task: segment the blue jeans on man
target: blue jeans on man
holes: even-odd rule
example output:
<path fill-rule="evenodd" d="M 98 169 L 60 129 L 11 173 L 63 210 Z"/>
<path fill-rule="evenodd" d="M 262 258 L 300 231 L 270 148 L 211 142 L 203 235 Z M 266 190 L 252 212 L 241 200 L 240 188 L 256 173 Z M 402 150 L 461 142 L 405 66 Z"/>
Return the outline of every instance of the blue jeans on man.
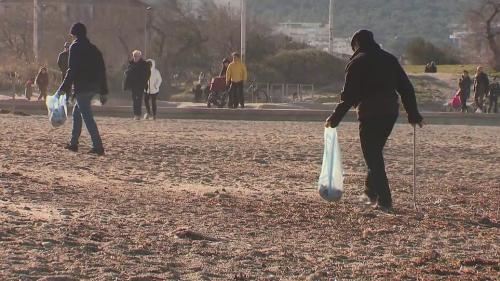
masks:
<path fill-rule="evenodd" d="M 103 151 L 103 146 L 101 138 L 98 130 L 97 125 L 94 119 L 92 111 L 91 104 L 92 99 L 95 94 L 90 92 L 85 93 L 79 93 L 75 95 L 76 103 L 74 107 L 73 114 L 73 127 L 71 140 L 70 145 L 75 147 L 78 146 L 79 139 L 81 134 L 83 122 L 84 122 L 91 137 L 93 150 L 99 151 Z"/>

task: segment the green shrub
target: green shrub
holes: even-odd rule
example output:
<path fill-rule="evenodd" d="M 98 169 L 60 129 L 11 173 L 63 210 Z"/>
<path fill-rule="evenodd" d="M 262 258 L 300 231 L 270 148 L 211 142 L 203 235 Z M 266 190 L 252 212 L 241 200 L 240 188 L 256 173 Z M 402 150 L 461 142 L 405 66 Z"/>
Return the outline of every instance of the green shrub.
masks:
<path fill-rule="evenodd" d="M 335 81 L 342 80 L 344 75 L 345 61 L 337 58 L 323 51 L 312 49 L 302 49 L 300 50 L 292 50 L 282 51 L 273 56 L 269 57 L 264 61 L 263 65 L 280 74 L 284 80 L 278 82 L 287 83 L 312 84 L 320 86 L 330 84 Z"/>
<path fill-rule="evenodd" d="M 445 51 L 431 43 L 421 38 L 415 38 L 408 43 L 406 50 L 406 56 L 410 63 L 415 64 L 426 64 L 433 61 L 437 64 L 455 64 L 459 63 L 459 59 L 453 55 L 456 53 L 449 50 Z"/>

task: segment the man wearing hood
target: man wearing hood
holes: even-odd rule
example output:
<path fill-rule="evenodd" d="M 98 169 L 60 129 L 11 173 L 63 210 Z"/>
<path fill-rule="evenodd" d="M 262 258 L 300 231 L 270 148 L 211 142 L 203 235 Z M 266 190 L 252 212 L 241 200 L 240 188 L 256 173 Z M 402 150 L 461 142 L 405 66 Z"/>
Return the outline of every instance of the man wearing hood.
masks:
<path fill-rule="evenodd" d="M 160 72 L 156 67 L 155 60 L 149 59 L 147 63 L 151 70 L 151 74 L 148 83 L 148 90 L 144 94 L 144 99 L 147 112 L 144 117 L 144 119 L 148 119 L 152 116 L 154 121 L 156 120 L 157 108 L 157 98 L 160 91 L 160 87 L 162 82 L 162 78 Z M 150 104 L 149 102 L 151 99 L 152 113 L 151 110 Z"/>
<path fill-rule="evenodd" d="M 129 63 L 128 67 L 125 73 L 125 81 L 124 90 L 130 90 L 132 94 L 133 105 L 134 119 L 139 120 L 141 119 L 142 111 L 142 101 L 144 93 L 148 90 L 148 82 L 151 74 L 151 70 L 147 63 L 142 57 L 142 52 L 136 49 L 132 54 L 132 59 Z"/>
<path fill-rule="evenodd" d="M 375 42 L 373 33 L 367 30 L 360 30 L 354 34 L 351 43 L 354 54 L 347 65 L 345 83 L 341 96 L 340 102 L 333 113 L 326 121 L 326 126 L 336 128 L 351 107 L 357 108 L 361 146 L 364 158 L 368 168 L 368 173 L 365 185 L 365 194 L 371 204 L 377 203 L 378 209 L 389 213 L 392 209 L 392 199 L 384 164 L 383 149 L 388 138 L 391 133 L 399 114 L 398 93 L 401 97 L 402 103 L 408 115 L 409 124 L 423 126 L 423 119 L 418 110 L 414 89 L 408 77 L 396 58 L 384 50 Z"/>
<path fill-rule="evenodd" d="M 73 86 L 76 102 L 73 112 L 73 126 L 71 142 L 65 148 L 74 152 L 78 151 L 79 138 L 81 134 L 83 120 L 91 137 L 93 145 L 90 154 L 104 155 L 104 149 L 98 129 L 91 110 L 91 102 L 94 95 L 100 94 L 100 100 L 103 105 L 107 101 L 106 96 L 108 93 L 105 65 L 102 54 L 96 46 L 91 43 L 87 37 L 87 29 L 83 23 L 77 23 L 72 26 L 70 33 L 75 39 L 69 49 L 69 58 L 68 69 L 65 77 L 57 93 L 64 92 L 69 95 Z"/>

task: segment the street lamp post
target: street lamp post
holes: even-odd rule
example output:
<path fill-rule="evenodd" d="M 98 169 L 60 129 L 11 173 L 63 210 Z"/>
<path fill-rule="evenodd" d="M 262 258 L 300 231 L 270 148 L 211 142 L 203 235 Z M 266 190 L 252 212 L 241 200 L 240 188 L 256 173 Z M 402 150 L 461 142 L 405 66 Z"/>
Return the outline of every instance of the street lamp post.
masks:
<path fill-rule="evenodd" d="M 334 27 L 333 23 L 334 17 L 334 0 L 330 0 L 329 9 L 329 50 L 330 54 L 333 54 L 334 50 L 333 49 L 334 42 L 333 38 Z"/>
<path fill-rule="evenodd" d="M 40 34 L 41 26 L 41 8 L 39 2 L 39 0 L 33 0 L 33 52 L 35 63 L 39 62 L 40 45 L 41 33 Z"/>
<path fill-rule="evenodd" d="M 246 23 L 247 19 L 246 12 L 247 7 L 246 4 L 246 0 L 241 0 L 241 53 L 242 61 L 245 61 L 246 57 Z"/>
<path fill-rule="evenodd" d="M 152 8 L 153 7 L 149 6 L 147 8 L 146 6 L 146 11 L 144 29 L 145 33 L 144 49 L 144 56 L 150 55 L 149 54 L 149 46 L 150 40 L 151 34 L 150 36 L 151 22 L 151 16 Z"/>

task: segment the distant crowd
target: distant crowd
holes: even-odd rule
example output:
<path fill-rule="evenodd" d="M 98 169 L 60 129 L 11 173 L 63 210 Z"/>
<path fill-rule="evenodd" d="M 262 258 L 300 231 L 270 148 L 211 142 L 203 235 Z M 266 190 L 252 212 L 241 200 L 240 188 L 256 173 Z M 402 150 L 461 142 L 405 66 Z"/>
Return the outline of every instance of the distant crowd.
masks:
<path fill-rule="evenodd" d="M 474 93 L 473 111 L 477 113 L 498 113 L 498 107 L 497 102 L 500 91 L 500 84 L 496 77 L 493 77 L 493 80 L 490 84 L 490 79 L 481 66 L 478 66 L 475 75 L 473 79 L 470 78 L 468 71 L 464 70 L 459 80 L 458 86 L 459 88 L 455 98 L 459 99 L 460 106 L 462 112 L 469 112 L 469 108 L 467 105 L 467 100 L 469 99 L 471 92 L 471 85 Z"/>
<path fill-rule="evenodd" d="M 241 60 L 241 55 L 236 52 L 232 54 L 232 60 L 225 58 L 222 63 L 222 68 L 219 76 L 213 78 L 209 84 L 206 83 L 206 78 L 204 72 L 200 73 L 198 81 L 193 89 L 194 101 L 197 102 L 206 101 L 209 107 L 213 105 L 221 107 L 227 106 L 234 109 L 239 107 L 244 108 L 245 104 L 243 85 L 247 78 L 247 68 Z M 156 67 L 156 62 L 152 59 L 143 59 L 143 53 L 139 50 L 134 50 L 131 55 L 131 59 L 124 74 L 124 91 L 131 91 L 133 113 L 135 120 L 146 119 L 151 119 L 156 120 L 157 112 L 157 100 L 162 82 L 162 77 L 160 72 Z M 49 84 L 49 75 L 47 67 L 41 67 L 38 72 L 34 80 L 29 79 L 25 85 L 25 95 L 26 99 L 31 100 L 35 85 L 38 89 L 39 93 L 38 100 L 46 100 Z M 64 80 L 69 67 L 69 52 L 71 43 L 64 43 L 64 50 L 59 54 L 57 62 L 61 73 L 62 80 Z M 143 99 L 146 109 L 146 113 L 142 116 L 142 103 Z"/>

